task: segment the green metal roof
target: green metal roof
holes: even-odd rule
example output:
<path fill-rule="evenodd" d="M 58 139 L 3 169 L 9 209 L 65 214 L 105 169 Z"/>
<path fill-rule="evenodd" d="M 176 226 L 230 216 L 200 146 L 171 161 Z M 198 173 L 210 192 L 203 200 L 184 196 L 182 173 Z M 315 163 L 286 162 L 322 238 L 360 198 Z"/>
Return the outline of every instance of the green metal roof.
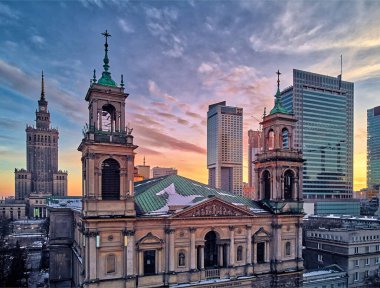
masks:
<path fill-rule="evenodd" d="M 255 201 L 233 194 L 233 193 L 214 188 L 199 182 L 177 175 L 170 175 L 146 180 L 135 183 L 135 201 L 138 214 L 149 214 L 154 213 L 167 214 L 168 210 L 166 205 L 182 205 L 191 206 L 196 204 L 213 196 L 221 199 L 229 203 L 237 205 L 246 205 L 253 212 L 266 212 Z"/>

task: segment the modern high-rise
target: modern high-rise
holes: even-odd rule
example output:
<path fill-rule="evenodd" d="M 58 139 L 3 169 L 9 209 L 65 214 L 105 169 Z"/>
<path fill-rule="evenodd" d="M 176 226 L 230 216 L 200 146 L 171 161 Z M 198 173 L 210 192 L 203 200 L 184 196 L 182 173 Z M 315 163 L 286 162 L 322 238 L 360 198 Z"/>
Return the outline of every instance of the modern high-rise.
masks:
<path fill-rule="evenodd" d="M 36 110 L 36 127 L 27 125 L 26 130 L 27 169 L 15 169 L 15 195 L 17 200 L 23 200 L 29 198 L 31 193 L 43 196 L 51 195 L 62 196 L 67 196 L 67 172 L 58 169 L 58 144 L 59 134 L 58 129 L 50 127 L 50 113 L 48 110 L 48 102 L 45 97 L 44 80 L 44 76 L 42 73 L 41 86 L 41 95 L 38 101 L 38 110 Z"/>
<path fill-rule="evenodd" d="M 367 187 L 374 189 L 379 189 L 380 185 L 380 106 L 378 106 L 367 110 Z"/>
<path fill-rule="evenodd" d="M 233 192 L 239 195 L 242 195 L 242 171 L 243 149 L 242 141 L 243 119 L 243 108 L 227 106 L 225 101 L 210 105 L 207 114 L 207 166 L 209 173 L 208 184 L 213 187 L 219 188 L 223 190 Z"/>
<path fill-rule="evenodd" d="M 250 129 L 248 132 L 248 186 L 252 188 L 255 182 L 254 162 L 256 159 L 256 154 L 260 152 L 261 135 L 261 131 L 258 130 L 256 131 Z"/>
<path fill-rule="evenodd" d="M 295 133 L 295 148 L 303 150 L 303 157 L 305 161 L 303 173 L 303 191 L 305 199 L 339 199 L 352 198 L 353 182 L 353 113 L 354 83 L 341 80 L 341 76 L 334 77 L 293 69 L 293 85 L 282 91 L 282 103 L 287 110 L 292 111 L 298 120 Z"/>

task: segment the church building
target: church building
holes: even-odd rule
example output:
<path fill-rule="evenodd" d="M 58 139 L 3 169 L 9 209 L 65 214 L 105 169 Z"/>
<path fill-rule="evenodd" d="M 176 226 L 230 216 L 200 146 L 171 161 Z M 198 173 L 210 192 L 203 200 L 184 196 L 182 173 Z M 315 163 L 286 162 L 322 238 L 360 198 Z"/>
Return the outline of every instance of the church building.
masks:
<path fill-rule="evenodd" d="M 81 201 L 55 198 L 49 203 L 50 219 L 49 245 L 50 255 L 50 287 L 235 287 L 302 287 L 303 262 L 302 255 L 302 223 L 303 213 L 301 184 L 302 154 L 293 148 L 293 132 L 296 119 L 282 107 L 278 89 L 274 108 L 269 115 L 263 117 L 263 151 L 257 155 L 255 167 L 258 188 L 254 201 L 177 175 L 164 176 L 133 183 L 135 153 L 138 147 L 133 143 L 132 128 L 125 125 L 126 94 L 122 76 L 120 86 L 113 80 L 109 71 L 108 42 L 109 33 L 105 31 L 105 53 L 102 77 L 98 81 L 95 74 L 85 97 L 89 108 L 88 123 L 78 150 L 82 153 L 82 183 L 83 193 Z"/>

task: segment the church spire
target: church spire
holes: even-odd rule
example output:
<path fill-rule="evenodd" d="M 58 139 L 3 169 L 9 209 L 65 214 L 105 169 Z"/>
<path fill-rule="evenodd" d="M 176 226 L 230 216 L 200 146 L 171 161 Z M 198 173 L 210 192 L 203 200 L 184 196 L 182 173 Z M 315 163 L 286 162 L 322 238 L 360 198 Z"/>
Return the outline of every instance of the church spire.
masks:
<path fill-rule="evenodd" d="M 105 38 L 105 45 L 104 43 L 105 51 L 105 55 L 103 59 L 103 66 L 104 70 L 102 73 L 102 75 L 98 82 L 98 84 L 115 87 L 117 86 L 115 81 L 111 78 L 111 73 L 108 71 L 110 66 L 109 67 L 108 48 L 108 37 L 111 37 L 111 33 L 110 35 L 107 30 L 105 32 L 101 33 Z"/>
<path fill-rule="evenodd" d="M 45 96 L 44 81 L 44 76 L 43 71 L 42 69 L 41 80 L 41 98 L 39 99 L 44 100 L 45 100 Z"/>
<path fill-rule="evenodd" d="M 281 101 L 280 85 L 280 78 L 279 78 L 281 74 L 279 70 L 276 73 L 278 77 L 277 82 L 277 91 L 275 97 L 275 103 L 274 108 L 270 111 L 270 115 L 277 113 L 289 114 L 289 113 L 286 108 L 283 107 Z"/>

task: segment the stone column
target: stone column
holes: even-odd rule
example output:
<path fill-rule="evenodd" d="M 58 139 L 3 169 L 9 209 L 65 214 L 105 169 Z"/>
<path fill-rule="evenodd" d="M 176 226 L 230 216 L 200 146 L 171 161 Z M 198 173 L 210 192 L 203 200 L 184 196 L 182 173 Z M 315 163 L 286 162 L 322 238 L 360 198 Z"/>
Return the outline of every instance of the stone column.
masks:
<path fill-rule="evenodd" d="M 282 259 L 282 253 L 283 249 L 281 241 L 281 230 L 282 224 L 274 223 L 272 223 L 273 239 L 273 246 L 277 248 L 274 249 L 274 253 L 273 257 L 274 257 L 276 261 L 278 261 Z M 267 246 L 267 243 L 270 243 L 266 241 L 266 245 Z M 265 259 L 266 259 L 267 262 L 267 256 Z M 267 247 L 266 248 L 267 251 Z"/>
<path fill-rule="evenodd" d="M 218 257 L 219 257 L 218 261 L 219 259 L 218 263 L 221 268 L 223 265 L 223 246 L 224 245 L 220 244 L 218 246 Z"/>
<path fill-rule="evenodd" d="M 252 264 L 252 225 L 247 225 L 246 228 L 247 232 L 246 247 L 247 245 L 246 254 L 246 264 Z"/>
<path fill-rule="evenodd" d="M 230 238 L 229 261 L 229 266 L 234 266 L 235 262 L 235 252 L 234 235 L 234 231 L 235 227 L 231 226 L 229 226 L 230 234 Z"/>
<path fill-rule="evenodd" d="M 139 269 L 138 274 L 139 276 L 143 276 L 144 274 L 143 268 L 144 266 L 144 259 L 143 250 L 138 250 L 139 258 Z"/>
<path fill-rule="evenodd" d="M 175 270 L 175 264 L 176 260 L 175 253 L 175 238 L 174 229 L 167 229 L 166 233 L 169 233 L 169 272 L 174 272 Z"/>
<path fill-rule="evenodd" d="M 126 177 L 127 177 L 127 170 L 126 168 L 122 168 L 121 167 L 119 176 L 120 178 L 120 199 L 125 199 L 128 193 L 128 189 Z"/>
<path fill-rule="evenodd" d="M 87 255 L 88 265 L 88 270 L 89 280 L 93 280 L 97 278 L 97 264 L 98 260 L 97 257 L 96 240 L 96 236 L 98 236 L 98 232 L 86 232 L 88 239 L 88 248 L 89 254 Z"/>
<path fill-rule="evenodd" d="M 191 256 L 190 263 L 190 270 L 195 270 L 196 268 L 196 261 L 195 259 L 196 255 L 195 238 L 195 234 L 196 228 L 192 227 L 188 230 L 190 230 L 190 258 Z"/>
<path fill-rule="evenodd" d="M 297 224 L 296 222 L 296 237 L 295 246 L 296 244 L 295 251 L 295 256 L 298 261 L 300 261 L 302 258 L 302 230 L 303 224 L 302 222 L 298 222 Z M 301 221 L 303 220 L 298 220 Z"/>
<path fill-rule="evenodd" d="M 98 110 L 99 120 L 99 125 L 98 129 L 101 130 L 102 130 L 102 113 L 101 106 L 99 112 Z"/>
<path fill-rule="evenodd" d="M 270 249 L 269 245 L 269 241 L 265 241 L 265 254 L 264 256 L 265 262 L 269 262 L 270 260 L 269 249 Z"/>
<path fill-rule="evenodd" d="M 257 244 L 258 243 L 254 242 L 253 247 L 254 252 L 253 255 L 253 263 L 256 264 L 257 264 Z"/>
<path fill-rule="evenodd" d="M 199 255 L 200 259 L 199 262 L 200 260 L 200 269 L 202 269 L 203 271 L 204 267 L 204 245 L 199 245 L 199 249 L 200 251 Z"/>
<path fill-rule="evenodd" d="M 124 236 L 127 237 L 126 256 L 126 264 L 125 262 L 126 268 L 126 275 L 129 276 L 133 276 L 136 274 L 135 269 L 136 262 L 135 259 L 135 234 L 135 230 L 125 230 L 124 232 Z"/>

